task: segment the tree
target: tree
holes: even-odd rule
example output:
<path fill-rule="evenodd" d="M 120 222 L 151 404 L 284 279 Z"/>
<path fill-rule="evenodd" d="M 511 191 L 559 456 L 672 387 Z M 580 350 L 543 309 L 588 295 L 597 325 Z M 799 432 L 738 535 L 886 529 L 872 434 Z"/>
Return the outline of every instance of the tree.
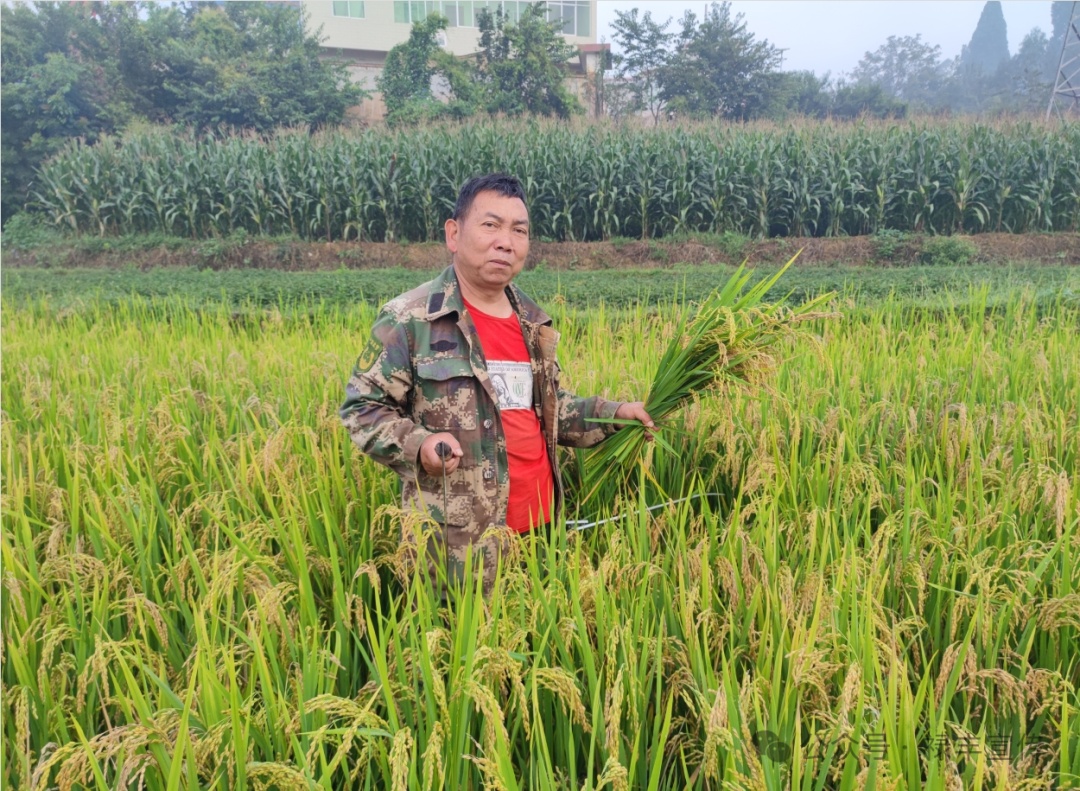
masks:
<path fill-rule="evenodd" d="M 783 73 L 782 88 L 786 112 L 808 117 L 823 118 L 830 114 L 831 107 L 830 78 L 829 73 L 819 78 L 813 71 L 804 70 Z"/>
<path fill-rule="evenodd" d="M 829 73 L 819 78 L 813 71 L 795 71 L 782 73 L 783 83 L 784 107 L 786 112 L 819 119 L 831 118 L 848 119 L 867 117 L 884 119 L 905 117 L 907 108 L 903 102 L 886 93 L 880 85 L 871 83 L 848 83 L 842 80 L 833 86 Z"/>
<path fill-rule="evenodd" d="M 1044 109 L 1049 86 L 1044 82 L 1041 72 L 1045 55 L 1046 37 L 1037 27 L 1025 37 L 1017 54 L 990 71 L 973 62 L 964 63 L 962 58 L 942 96 L 951 108 L 968 113 L 997 113 L 1038 112 Z"/>
<path fill-rule="evenodd" d="M 437 33 L 447 28 L 448 20 L 441 15 L 433 14 L 413 24 L 407 41 L 392 48 L 387 56 L 382 74 L 376 80 L 387 110 L 386 119 L 391 126 L 437 117 L 443 113 L 444 104 L 433 97 L 431 86 L 432 81 L 436 74 L 434 60 L 440 49 L 437 42 Z"/>
<path fill-rule="evenodd" d="M 161 89 L 171 120 L 202 131 L 222 124 L 264 132 L 280 126 L 302 126 L 313 129 L 321 125 L 340 122 L 347 108 L 359 102 L 367 93 L 349 80 L 343 63 L 322 59 L 318 37 L 306 34 L 301 10 L 281 3 L 231 2 L 219 7 L 203 6 L 190 16 L 179 37 L 167 39 L 156 65 L 164 76 Z"/>
<path fill-rule="evenodd" d="M 488 112 L 515 115 L 527 113 L 565 118 L 582 111 L 580 104 L 563 84 L 566 63 L 576 50 L 561 35 L 562 21 L 547 21 L 544 3 L 538 2 L 526 6 L 517 24 L 511 24 L 502 8 L 492 12 L 486 9 L 477 13 L 477 22 L 480 34 L 476 65 L 479 100 Z"/>
<path fill-rule="evenodd" d="M 660 97 L 673 112 L 699 117 L 719 117 L 736 120 L 745 120 L 766 115 L 774 109 L 781 98 L 781 78 L 776 69 L 780 60 L 780 51 L 765 40 L 758 41 L 748 29 L 741 13 L 732 18 L 729 2 L 710 4 L 699 26 L 693 12 L 687 11 L 682 19 L 675 52 L 660 74 Z"/>
<path fill-rule="evenodd" d="M 387 122 L 393 125 L 449 117 L 466 117 L 478 111 L 515 115 L 527 113 L 565 117 L 582 109 L 564 85 L 565 63 L 575 50 L 561 35 L 562 22 L 547 22 L 544 4 L 538 3 L 525 8 L 517 24 L 512 24 L 501 8 L 492 13 L 488 8 L 478 11 L 479 49 L 474 62 L 457 58 L 437 45 L 437 33 L 447 27 L 448 21 L 439 15 L 431 15 L 413 25 L 409 40 L 391 49 L 378 84 L 387 107 Z M 450 101 L 442 102 L 432 86 L 438 86 L 440 94 Z"/>
<path fill-rule="evenodd" d="M 938 105 L 941 91 L 951 74 L 950 65 L 940 58 L 940 47 L 922 41 L 921 35 L 900 37 L 889 36 L 886 43 L 873 52 L 866 52 L 850 76 L 855 83 L 880 85 L 887 94 L 895 98 L 926 108 Z"/>
<path fill-rule="evenodd" d="M 1008 62 L 1010 55 L 1008 47 L 1007 28 L 1000 1 L 996 0 L 989 0 L 985 4 L 969 44 L 963 50 L 960 57 L 961 66 L 982 70 L 987 74 L 993 74 L 999 67 Z"/>
<path fill-rule="evenodd" d="M 654 21 L 648 11 L 639 19 L 637 8 L 628 11 L 615 11 L 616 19 L 612 24 L 614 41 L 619 46 L 619 53 L 615 56 L 616 76 L 619 84 L 625 87 L 630 100 L 625 109 L 627 113 L 648 110 L 656 125 L 664 105 L 660 97 L 659 78 L 670 57 L 670 44 L 674 37 L 667 29 L 671 22 L 670 18 L 662 24 Z"/>
<path fill-rule="evenodd" d="M 1049 39 L 1041 28 L 1036 27 L 1031 30 L 1022 41 L 1019 49 L 1013 60 L 1019 62 L 1025 68 L 1035 68 L 1040 70 L 1045 59 L 1049 45 Z"/>
<path fill-rule="evenodd" d="M 46 3 L 33 5 L 0 6 L 0 58 L 3 64 L 0 79 L 0 127 L 2 134 L 2 217 L 4 221 L 25 204 L 36 167 L 72 137 L 81 137 L 90 142 L 125 125 L 131 117 L 135 97 L 125 87 L 118 54 L 119 41 L 110 36 L 120 24 L 106 24 L 102 17 L 133 16 L 134 6 Z"/>
<path fill-rule="evenodd" d="M 851 120 L 862 117 L 885 119 L 901 119 L 907 115 L 907 105 L 902 101 L 887 93 L 881 85 L 874 83 L 859 83 L 849 84 L 840 82 L 831 96 L 829 115 L 834 118 Z"/>
<path fill-rule="evenodd" d="M 75 136 L 93 144 L 102 134 L 119 132 L 134 120 L 186 125 L 200 131 L 222 124 L 264 132 L 281 125 L 304 125 L 310 128 L 342 120 L 346 108 L 360 100 L 364 92 L 348 80 L 344 65 L 322 58 L 317 36 L 305 34 L 301 9 L 277 3 L 228 3 L 224 5 L 84 2 L 0 5 L 0 56 L 3 204 L 3 220 L 24 205 L 36 166 Z"/>

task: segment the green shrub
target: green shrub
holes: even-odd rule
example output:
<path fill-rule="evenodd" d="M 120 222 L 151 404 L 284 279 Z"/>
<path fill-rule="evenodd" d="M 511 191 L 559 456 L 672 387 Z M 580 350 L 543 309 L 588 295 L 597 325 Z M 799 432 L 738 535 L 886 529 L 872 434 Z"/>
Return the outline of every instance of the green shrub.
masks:
<path fill-rule="evenodd" d="M 62 234 L 45 221 L 44 216 L 21 212 L 11 217 L 3 226 L 2 234 L 0 238 L 4 250 L 12 250 L 25 251 L 59 242 L 63 240 Z"/>
<path fill-rule="evenodd" d="M 969 239 L 953 236 L 940 236 L 929 238 L 923 242 L 920 258 L 920 262 L 933 266 L 956 266 L 969 264 L 974 260 L 978 252 L 977 246 Z"/>
<path fill-rule="evenodd" d="M 873 255 L 873 260 L 877 262 L 895 262 L 905 246 L 911 239 L 911 234 L 897 229 L 880 229 L 872 236 L 870 241 Z"/>
<path fill-rule="evenodd" d="M 725 230 L 721 233 L 698 231 L 686 233 L 678 233 L 664 237 L 664 240 L 671 243 L 686 242 L 694 243 L 719 250 L 729 259 L 736 262 L 744 257 L 746 246 L 750 242 L 750 238 L 744 234 L 729 230 Z"/>
<path fill-rule="evenodd" d="M 740 259 L 744 257 L 746 248 L 750 241 L 749 236 L 728 230 L 725 230 L 718 238 L 715 245 L 732 259 Z"/>

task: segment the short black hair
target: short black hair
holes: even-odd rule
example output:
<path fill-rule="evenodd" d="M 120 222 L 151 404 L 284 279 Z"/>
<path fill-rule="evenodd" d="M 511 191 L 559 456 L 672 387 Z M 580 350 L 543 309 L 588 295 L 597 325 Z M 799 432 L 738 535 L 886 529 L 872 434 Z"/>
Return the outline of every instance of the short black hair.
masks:
<path fill-rule="evenodd" d="M 527 205 L 525 192 L 520 182 L 516 177 L 503 173 L 492 173 L 484 175 L 475 176 L 467 180 L 460 189 L 451 219 L 458 221 L 468 213 L 477 194 L 486 191 L 492 191 L 506 197 L 518 198 Z"/>

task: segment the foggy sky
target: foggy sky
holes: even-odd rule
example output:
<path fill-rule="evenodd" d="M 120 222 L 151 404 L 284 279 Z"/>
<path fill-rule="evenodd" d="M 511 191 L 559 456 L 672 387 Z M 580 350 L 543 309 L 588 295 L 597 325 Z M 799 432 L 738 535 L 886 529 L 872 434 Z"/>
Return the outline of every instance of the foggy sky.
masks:
<path fill-rule="evenodd" d="M 785 50 L 783 68 L 787 70 L 813 70 L 820 76 L 829 71 L 836 78 L 853 69 L 864 54 L 884 44 L 889 35 L 922 35 L 922 40 L 941 46 L 942 57 L 953 58 L 969 42 L 983 8 L 985 0 L 735 0 L 732 4 L 732 13 L 743 13 L 749 31 Z M 654 21 L 672 18 L 671 33 L 679 30 L 678 22 L 687 8 L 701 18 L 706 2 L 685 2 L 681 0 L 630 2 L 611 0 L 598 0 L 598 36 L 601 41 L 612 41 L 611 21 L 615 20 L 615 11 L 638 7 L 642 13 L 651 10 Z M 1008 30 L 1010 54 L 1016 54 L 1022 39 L 1034 27 L 1039 27 L 1049 36 L 1051 32 L 1050 3 L 1046 0 L 1003 0 L 1002 6 Z"/>

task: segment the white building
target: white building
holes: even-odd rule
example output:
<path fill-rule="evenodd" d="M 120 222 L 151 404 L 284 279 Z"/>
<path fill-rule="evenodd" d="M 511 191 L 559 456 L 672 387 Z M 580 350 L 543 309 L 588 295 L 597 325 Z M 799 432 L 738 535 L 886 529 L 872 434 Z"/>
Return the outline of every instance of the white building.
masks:
<path fill-rule="evenodd" d="M 313 32 L 322 27 L 323 48 L 349 61 L 349 71 L 354 81 L 374 93 L 374 98 L 361 104 L 354 114 L 367 122 L 381 119 L 386 111 L 374 81 L 382 70 L 387 54 L 392 47 L 408 40 L 412 23 L 434 13 L 442 14 L 450 21 L 441 43 L 446 50 L 460 57 L 470 56 L 478 50 L 479 32 L 476 19 L 480 10 L 502 8 L 512 23 L 518 20 L 527 2 L 514 0 L 306 0 L 302 4 L 306 12 L 309 28 Z M 597 0 L 547 0 L 546 5 L 549 20 L 562 20 L 565 39 L 578 47 L 579 59 L 568 64 L 567 86 L 576 94 L 590 114 L 596 112 L 598 102 L 593 89 L 594 79 L 602 54 L 609 46 L 596 42 Z"/>

